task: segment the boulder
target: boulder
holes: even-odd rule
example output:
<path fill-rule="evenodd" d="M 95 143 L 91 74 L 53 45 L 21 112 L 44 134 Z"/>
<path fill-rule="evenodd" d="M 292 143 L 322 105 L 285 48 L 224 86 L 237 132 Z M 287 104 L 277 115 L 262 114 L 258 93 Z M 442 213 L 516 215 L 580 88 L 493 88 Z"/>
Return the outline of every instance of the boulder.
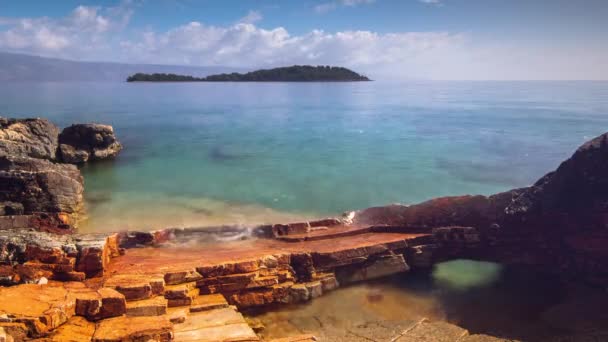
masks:
<path fill-rule="evenodd" d="M 29 214 L 39 212 L 56 213 L 60 212 L 75 215 L 81 211 L 83 203 L 83 179 L 79 171 L 75 166 L 55 163 L 48 160 L 16 156 L 0 156 L 0 203 L 5 214 Z"/>
<path fill-rule="evenodd" d="M 34 119 L 11 119 L 0 117 L 0 155 L 26 157 L 51 160 L 55 160 L 58 143 L 59 128 L 47 120 L 38 118 Z"/>
<path fill-rule="evenodd" d="M 106 159 L 116 157 L 123 146 L 116 139 L 112 126 L 99 124 L 74 124 L 64 129 L 59 136 L 59 152 L 61 160 L 66 163 L 79 164 L 85 163 L 89 161 Z"/>

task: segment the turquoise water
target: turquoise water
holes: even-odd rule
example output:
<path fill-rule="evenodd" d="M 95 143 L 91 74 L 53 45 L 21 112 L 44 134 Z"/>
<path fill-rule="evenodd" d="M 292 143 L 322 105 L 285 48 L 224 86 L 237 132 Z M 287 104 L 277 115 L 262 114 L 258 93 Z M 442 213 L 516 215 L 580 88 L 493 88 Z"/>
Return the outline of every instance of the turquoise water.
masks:
<path fill-rule="evenodd" d="M 131 84 L 123 83 L 22 83 L 0 84 L 0 113 L 6 117 L 45 116 L 61 126 L 75 122 L 95 121 L 112 124 L 125 147 L 117 161 L 84 167 L 89 218 L 87 226 L 97 230 L 233 223 L 246 224 L 335 214 L 348 210 L 390 203 L 412 203 L 438 196 L 472 193 L 488 194 L 529 184 L 556 166 L 586 140 L 608 130 L 608 82 L 423 82 L 389 83 L 377 81 L 353 83 L 204 83 Z"/>

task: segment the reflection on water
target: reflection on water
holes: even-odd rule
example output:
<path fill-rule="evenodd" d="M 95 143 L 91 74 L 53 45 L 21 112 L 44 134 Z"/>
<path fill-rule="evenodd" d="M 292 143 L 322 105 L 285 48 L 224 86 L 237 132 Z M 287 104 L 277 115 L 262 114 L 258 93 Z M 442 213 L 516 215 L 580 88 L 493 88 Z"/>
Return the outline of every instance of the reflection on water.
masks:
<path fill-rule="evenodd" d="M 489 286 L 499 278 L 502 267 L 498 263 L 464 260 L 454 260 L 438 264 L 435 268 L 432 275 L 434 280 L 441 286 L 455 290 L 468 290 L 476 287 Z"/>
<path fill-rule="evenodd" d="M 261 333 L 266 339 L 305 333 L 311 333 L 321 336 L 338 336 L 340 330 L 346 333 L 355 326 L 367 326 L 376 322 L 393 325 L 397 322 L 414 322 L 424 318 L 447 321 L 467 329 L 473 334 L 484 334 L 525 341 L 576 341 L 591 330 L 579 331 L 571 330 L 559 320 L 574 321 L 568 314 L 574 304 L 559 304 L 574 302 L 579 307 L 589 308 L 582 299 L 552 277 L 541 275 L 531 270 L 503 267 L 490 263 L 459 260 L 437 265 L 433 272 L 404 274 L 374 281 L 341 288 L 305 304 L 276 308 L 266 312 L 248 312 L 251 321 L 262 323 L 265 328 Z M 595 327 L 602 326 L 598 317 L 607 317 L 604 309 L 604 314 L 593 312 L 580 313 L 579 320 L 595 323 Z M 607 300 L 605 293 L 599 295 L 605 304 Z M 593 316 L 593 320 L 580 317 Z M 593 290 L 585 289 L 587 293 Z"/>

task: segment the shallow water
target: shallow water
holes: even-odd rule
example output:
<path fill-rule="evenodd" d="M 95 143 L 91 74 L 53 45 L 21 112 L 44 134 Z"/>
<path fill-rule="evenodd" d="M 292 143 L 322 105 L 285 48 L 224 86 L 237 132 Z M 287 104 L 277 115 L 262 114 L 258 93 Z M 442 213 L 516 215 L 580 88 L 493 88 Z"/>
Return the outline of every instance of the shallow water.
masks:
<path fill-rule="evenodd" d="M 416 322 L 424 318 L 434 321 L 446 321 L 465 328 L 472 334 L 484 334 L 525 341 L 599 341 L 603 339 L 589 339 L 590 332 L 597 333 L 598 329 L 606 331 L 604 306 L 606 302 L 605 293 L 600 293 L 601 303 L 594 308 L 578 294 L 572 295 L 573 291 L 551 277 L 531 270 L 503 267 L 493 263 L 459 260 L 437 265 L 433 272 L 403 274 L 338 289 L 303 305 L 279 306 L 264 312 L 249 311 L 247 316 L 251 323 L 261 323 L 264 327 L 260 334 L 267 338 L 276 338 L 306 333 L 311 333 L 321 337 L 332 336 L 349 336 L 349 331 L 358 326 L 373 326 L 375 321 L 386 326 L 392 322 Z M 582 292 L 591 293 L 595 290 L 585 288 Z M 566 307 L 561 304 L 569 301 L 573 303 Z M 576 327 L 576 321 L 587 323 Z M 574 318 L 572 307 L 578 308 Z"/>
<path fill-rule="evenodd" d="M 336 214 L 348 210 L 396 202 L 412 203 L 438 196 L 471 193 L 488 194 L 529 184 L 556 166 L 584 141 L 608 129 L 608 82 L 424 82 L 390 83 L 377 81 L 352 83 L 170 83 L 166 84 L 116 83 L 0 83 L 0 113 L 5 116 L 43 116 L 62 126 L 75 122 L 97 121 L 112 124 L 125 147 L 117 161 L 88 166 L 83 169 L 89 218 L 84 230 L 148 229 L 169 226 L 198 226 L 234 223 L 246 225 Z"/>

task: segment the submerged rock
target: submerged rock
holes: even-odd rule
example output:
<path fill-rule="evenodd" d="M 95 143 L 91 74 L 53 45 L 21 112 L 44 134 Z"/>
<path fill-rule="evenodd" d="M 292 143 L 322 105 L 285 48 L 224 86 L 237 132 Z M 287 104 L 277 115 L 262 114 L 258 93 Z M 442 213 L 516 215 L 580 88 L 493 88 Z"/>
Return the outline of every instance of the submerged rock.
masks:
<path fill-rule="evenodd" d="M 56 152 L 58 145 L 59 128 L 47 120 L 38 118 L 28 119 L 12 119 L 0 117 L 0 155 L 24 157 L 53 160 L 56 158 Z"/>
<path fill-rule="evenodd" d="M 64 129 L 59 136 L 59 149 L 61 160 L 66 163 L 81 164 L 89 161 L 106 159 L 116 157 L 122 148 L 122 146 L 118 141 L 115 136 L 112 126 L 99 124 L 74 124 Z"/>

